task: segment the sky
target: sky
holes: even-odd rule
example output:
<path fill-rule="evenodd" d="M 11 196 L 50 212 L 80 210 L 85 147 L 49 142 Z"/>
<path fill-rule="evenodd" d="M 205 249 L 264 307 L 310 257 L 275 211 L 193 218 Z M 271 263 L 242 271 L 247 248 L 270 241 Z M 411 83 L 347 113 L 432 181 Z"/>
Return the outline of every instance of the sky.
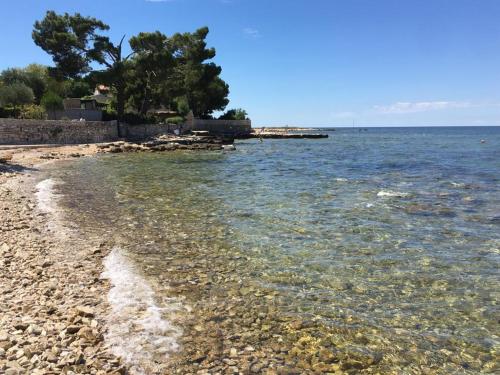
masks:
<path fill-rule="evenodd" d="M 178 32 L 193 31 L 202 26 L 209 26 L 208 44 L 218 50 L 214 61 L 223 67 L 222 77 L 230 86 L 230 108 L 242 107 L 247 110 L 254 126 L 413 126 L 500 125 L 500 0 L 105 0 L 97 1 L 63 0 L 0 0 L 2 15 L 0 19 L 0 70 L 10 67 L 21 67 L 34 62 L 52 65 L 51 58 L 32 42 L 31 32 L 34 21 L 42 18 L 47 10 L 72 13 L 77 12 L 100 19 L 112 27 L 109 34 L 116 42 L 125 34 L 128 38 L 142 31 L 160 31 L 168 35 Z"/>

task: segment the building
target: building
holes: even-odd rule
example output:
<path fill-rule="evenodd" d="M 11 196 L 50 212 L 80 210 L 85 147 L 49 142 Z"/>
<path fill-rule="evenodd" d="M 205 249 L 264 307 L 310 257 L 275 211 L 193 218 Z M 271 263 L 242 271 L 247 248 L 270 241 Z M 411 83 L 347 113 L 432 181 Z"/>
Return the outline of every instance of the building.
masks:
<path fill-rule="evenodd" d="M 63 105 L 64 109 L 60 111 L 56 111 L 51 114 L 49 112 L 49 119 L 56 120 L 66 119 L 75 120 L 79 120 L 83 119 L 87 121 L 102 121 L 102 110 L 99 106 L 96 100 L 92 99 L 67 98 L 63 100 Z"/>
<path fill-rule="evenodd" d="M 110 88 L 104 85 L 97 85 L 94 91 L 94 94 L 88 97 L 85 98 L 88 99 L 92 99 L 96 101 L 96 105 L 98 109 L 105 109 L 111 102 L 113 98 Z"/>
<path fill-rule="evenodd" d="M 81 98 L 67 98 L 63 99 L 63 105 L 64 109 L 61 111 L 57 111 L 49 114 L 49 119 L 56 120 L 66 119 L 75 120 L 79 120 L 83 119 L 87 121 L 101 121 L 103 117 L 103 111 L 108 107 L 112 100 L 112 95 L 108 86 L 102 85 L 98 85 L 95 90 L 93 95 L 88 96 Z"/>

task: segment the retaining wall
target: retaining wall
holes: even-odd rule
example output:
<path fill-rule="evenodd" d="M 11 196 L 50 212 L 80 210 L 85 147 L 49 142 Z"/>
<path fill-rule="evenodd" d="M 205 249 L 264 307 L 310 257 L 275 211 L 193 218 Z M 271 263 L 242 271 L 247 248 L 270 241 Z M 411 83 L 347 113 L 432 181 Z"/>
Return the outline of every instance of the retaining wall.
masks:
<path fill-rule="evenodd" d="M 165 124 L 142 124 L 138 125 L 126 125 L 124 132 L 125 132 L 124 136 L 132 140 L 142 140 L 159 135 L 168 133 L 172 133 L 176 130 L 183 130 L 183 125 Z"/>
<path fill-rule="evenodd" d="M 0 145 L 54 144 L 66 144 L 95 143 L 117 141 L 120 137 L 138 141 L 162 134 L 171 133 L 178 129 L 180 133 L 187 133 L 192 130 L 207 130 L 210 134 L 236 137 L 249 134 L 251 130 L 251 120 L 236 121 L 228 120 L 211 120 L 189 119 L 182 125 L 166 124 L 150 124 L 132 125 L 122 124 L 118 126 L 116 121 L 83 121 L 57 120 L 31 120 L 4 118 L 0 118 Z"/>
<path fill-rule="evenodd" d="M 0 144 L 20 145 L 23 144 L 67 144 L 90 143 L 96 143 L 112 141 L 118 139 L 118 129 L 116 121 L 104 122 L 97 122 L 90 121 L 82 122 L 78 121 L 56 120 L 26 120 L 20 119 L 0 118 Z"/>

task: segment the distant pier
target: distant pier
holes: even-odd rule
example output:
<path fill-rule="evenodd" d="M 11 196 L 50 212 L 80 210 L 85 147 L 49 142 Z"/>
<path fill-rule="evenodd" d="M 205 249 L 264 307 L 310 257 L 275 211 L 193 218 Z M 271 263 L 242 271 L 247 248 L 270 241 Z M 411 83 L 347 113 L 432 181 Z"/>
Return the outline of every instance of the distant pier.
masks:
<path fill-rule="evenodd" d="M 270 139 L 302 139 L 309 138 L 313 139 L 324 138 L 328 138 L 328 134 L 311 132 L 319 130 L 319 129 L 300 128 L 286 127 L 275 127 L 271 128 L 254 129 L 249 135 L 249 138 Z"/>
<path fill-rule="evenodd" d="M 251 133 L 249 138 L 272 139 L 297 139 L 310 138 L 314 139 L 321 138 L 328 138 L 328 134 L 312 133 L 295 133 L 273 132 L 266 132 L 264 133 Z"/>

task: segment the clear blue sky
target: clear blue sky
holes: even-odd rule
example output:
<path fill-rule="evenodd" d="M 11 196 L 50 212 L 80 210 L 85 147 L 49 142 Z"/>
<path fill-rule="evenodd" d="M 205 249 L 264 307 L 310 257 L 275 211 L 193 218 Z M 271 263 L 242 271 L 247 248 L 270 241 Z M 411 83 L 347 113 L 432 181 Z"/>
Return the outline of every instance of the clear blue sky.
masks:
<path fill-rule="evenodd" d="M 223 78 L 230 84 L 230 107 L 244 107 L 256 125 L 350 126 L 353 121 L 359 126 L 403 125 L 500 125 L 500 0 L 166 0 L 104 0 L 100 1 L 54 0 L 3 0 L 0 27 L 0 69 L 36 62 L 50 64 L 52 59 L 31 42 L 31 31 L 34 20 L 42 18 L 46 10 L 52 9 L 58 12 L 76 12 L 97 17 L 111 26 L 110 36 L 117 41 L 124 34 L 130 36 L 142 31 L 160 30 L 168 35 L 178 31 L 191 31 L 205 25 L 210 27 L 209 44 L 217 49 L 216 62 L 223 66 Z"/>

